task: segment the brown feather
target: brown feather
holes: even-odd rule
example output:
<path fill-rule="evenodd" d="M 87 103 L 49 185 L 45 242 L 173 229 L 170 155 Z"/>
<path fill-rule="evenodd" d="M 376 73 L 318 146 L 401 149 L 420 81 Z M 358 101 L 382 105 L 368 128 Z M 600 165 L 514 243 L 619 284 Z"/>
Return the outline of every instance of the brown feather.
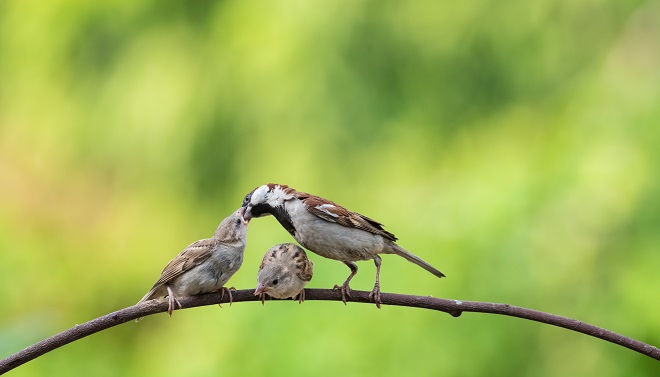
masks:
<path fill-rule="evenodd" d="M 302 280 L 306 281 L 310 281 L 312 278 L 313 266 L 313 262 L 306 258 L 306 255 L 301 262 L 302 262 L 302 267 L 298 273 L 297 274 L 298 277 Z"/>
<path fill-rule="evenodd" d="M 199 265 L 209 258 L 211 255 L 210 251 L 218 242 L 213 239 L 204 239 L 195 242 L 187 247 L 172 260 L 164 268 L 158 281 L 154 285 L 153 289 L 170 282 L 182 274 Z"/>
<path fill-rule="evenodd" d="M 341 206 L 331 201 L 306 193 L 298 192 L 297 196 L 305 205 L 307 210 L 318 217 L 330 222 L 336 223 L 345 226 L 360 229 L 381 236 L 392 241 L 398 240 L 395 235 L 383 229 L 382 224 L 368 217 L 355 212 L 352 212 Z"/>

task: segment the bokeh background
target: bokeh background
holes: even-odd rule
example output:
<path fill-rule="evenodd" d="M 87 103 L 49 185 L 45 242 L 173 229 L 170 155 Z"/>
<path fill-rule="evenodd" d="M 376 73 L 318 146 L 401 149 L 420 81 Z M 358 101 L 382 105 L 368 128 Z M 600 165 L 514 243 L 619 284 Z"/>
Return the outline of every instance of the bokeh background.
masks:
<path fill-rule="evenodd" d="M 469 1 L 465 2 L 341 1 L 58 1 L 2 0 L 0 8 L 0 358 L 59 331 L 137 302 L 155 281 L 164 265 L 190 242 L 210 236 L 221 219 L 238 207 L 244 195 L 258 185 L 274 181 L 320 195 L 381 221 L 400 238 L 399 243 L 448 274 L 441 280 L 396 256 L 383 257 L 382 291 L 514 304 L 576 318 L 660 346 L 660 1 Z M 467 313 L 458 319 L 428 310 L 330 302 L 273 302 L 190 309 L 124 324 L 56 350 L 11 372 L 12 376 L 346 375 L 553 376 L 658 376 L 659 363 L 630 350 L 565 330 L 513 318 Z M 239 289 L 254 288 L 259 259 L 270 246 L 291 239 L 272 217 L 251 222 L 244 266 L 230 282 Z M 344 280 L 349 271 L 343 264 L 311 254 L 316 270 L 310 287 L 329 287 Z M 372 262 L 361 262 L 354 289 L 371 290 L 375 270 Z"/>

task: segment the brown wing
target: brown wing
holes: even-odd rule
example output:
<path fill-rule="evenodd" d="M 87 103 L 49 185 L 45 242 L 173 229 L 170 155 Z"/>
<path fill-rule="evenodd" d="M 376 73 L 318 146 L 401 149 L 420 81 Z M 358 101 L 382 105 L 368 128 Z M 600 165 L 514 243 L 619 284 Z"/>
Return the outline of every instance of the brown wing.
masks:
<path fill-rule="evenodd" d="M 211 256 L 210 250 L 216 242 L 211 239 L 202 239 L 190 245 L 168 263 L 162 272 L 160 277 L 150 290 L 139 302 L 139 303 L 153 298 L 163 285 L 168 283 L 185 272 L 200 264 Z"/>
<path fill-rule="evenodd" d="M 297 275 L 301 280 L 305 281 L 309 281 L 312 279 L 313 273 L 313 262 L 308 259 L 304 258 L 302 262 L 302 268 L 297 274 Z"/>
<path fill-rule="evenodd" d="M 298 197 L 305 205 L 308 211 L 320 218 L 332 222 L 345 226 L 359 229 L 382 236 L 392 241 L 397 241 L 396 235 L 384 230 L 382 224 L 370 218 L 355 212 L 352 212 L 341 206 L 333 202 L 310 194 L 298 192 Z"/>
<path fill-rule="evenodd" d="M 159 279 L 154 285 L 154 287 L 167 283 L 196 266 L 200 265 L 211 256 L 210 248 L 214 247 L 217 241 L 210 239 L 204 239 L 195 242 L 184 249 L 182 252 L 169 262 L 163 270 Z"/>

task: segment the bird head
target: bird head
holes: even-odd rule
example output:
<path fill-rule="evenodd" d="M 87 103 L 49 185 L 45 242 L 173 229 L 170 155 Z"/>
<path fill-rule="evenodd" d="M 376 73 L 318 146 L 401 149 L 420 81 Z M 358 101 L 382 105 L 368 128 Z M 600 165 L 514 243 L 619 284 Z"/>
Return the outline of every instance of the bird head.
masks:
<path fill-rule="evenodd" d="M 279 266 L 270 266 L 266 265 L 263 269 L 259 271 L 258 278 L 258 284 L 254 294 L 258 295 L 275 291 L 286 291 L 292 283 L 293 274 L 284 269 Z"/>
<path fill-rule="evenodd" d="M 276 209 L 282 207 L 285 201 L 294 197 L 295 191 L 287 186 L 271 183 L 270 184 L 259 186 L 246 195 L 241 206 L 246 209 L 242 217 L 248 221 L 252 218 L 265 216 L 273 214 Z"/>
<path fill-rule="evenodd" d="M 239 240 L 245 240 L 249 221 L 245 216 L 245 208 L 241 207 L 229 216 L 222 220 L 215 233 L 215 236 L 222 240 L 227 242 Z"/>

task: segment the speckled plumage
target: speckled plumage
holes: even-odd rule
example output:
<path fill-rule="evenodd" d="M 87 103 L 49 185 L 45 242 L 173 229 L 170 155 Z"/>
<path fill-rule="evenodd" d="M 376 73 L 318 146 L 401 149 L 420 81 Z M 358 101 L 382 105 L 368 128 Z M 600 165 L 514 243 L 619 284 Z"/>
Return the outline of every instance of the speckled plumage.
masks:
<path fill-rule="evenodd" d="M 304 301 L 304 286 L 311 280 L 313 273 L 313 263 L 308 259 L 304 250 L 300 247 L 292 243 L 286 243 L 273 246 L 265 254 L 259 267 L 257 279 L 258 283 L 255 295 L 260 295 L 263 304 L 266 293 L 272 297 L 281 299 L 288 298 L 295 298 L 297 295 L 300 303 Z"/>

